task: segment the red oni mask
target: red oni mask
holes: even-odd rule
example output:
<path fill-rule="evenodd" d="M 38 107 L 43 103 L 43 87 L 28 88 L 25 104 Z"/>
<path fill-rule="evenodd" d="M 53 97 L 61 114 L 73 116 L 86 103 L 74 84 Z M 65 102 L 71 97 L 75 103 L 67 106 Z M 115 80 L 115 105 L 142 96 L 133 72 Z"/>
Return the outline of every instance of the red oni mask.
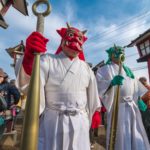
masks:
<path fill-rule="evenodd" d="M 71 27 L 67 24 L 67 28 L 62 28 L 59 30 L 57 30 L 58 33 L 62 38 L 61 44 L 56 53 L 57 54 L 58 54 L 62 51 L 64 51 L 65 54 L 71 59 L 72 59 L 78 55 L 78 56 L 81 60 L 85 60 L 82 47 L 83 44 L 87 39 L 88 38 L 83 35 L 87 32 L 85 31 L 81 31 L 75 28 Z"/>

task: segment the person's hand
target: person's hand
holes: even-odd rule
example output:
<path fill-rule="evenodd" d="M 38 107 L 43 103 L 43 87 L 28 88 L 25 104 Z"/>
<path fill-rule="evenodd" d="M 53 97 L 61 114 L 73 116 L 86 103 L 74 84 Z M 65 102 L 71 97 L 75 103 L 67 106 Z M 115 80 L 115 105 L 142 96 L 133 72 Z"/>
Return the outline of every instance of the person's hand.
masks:
<path fill-rule="evenodd" d="M 4 95 L 1 91 L 0 93 L 0 97 L 3 97 Z"/>
<path fill-rule="evenodd" d="M 124 77 L 120 75 L 116 75 L 116 77 L 115 75 L 112 81 L 111 82 L 112 87 L 113 86 L 118 85 L 123 85 L 123 83 Z"/>
<path fill-rule="evenodd" d="M 42 53 L 46 52 L 46 45 L 49 40 L 43 36 L 43 35 L 38 32 L 35 32 L 31 33 L 31 35 L 27 38 L 26 42 L 26 46 L 25 53 L 29 53 L 33 54 L 37 52 L 38 53 Z"/>
<path fill-rule="evenodd" d="M 38 32 L 34 32 L 27 38 L 26 43 L 25 52 L 23 61 L 23 65 L 25 72 L 29 75 L 31 75 L 33 62 L 34 58 L 34 53 L 45 53 L 46 51 L 46 45 L 49 40 L 44 37 L 43 35 Z"/>
<path fill-rule="evenodd" d="M 16 107 L 15 103 L 14 105 L 13 103 L 10 107 L 10 109 L 12 109 Z"/>
<path fill-rule="evenodd" d="M 147 107 L 147 106 L 142 99 L 139 99 L 138 102 L 138 108 L 142 111 L 146 111 Z"/>

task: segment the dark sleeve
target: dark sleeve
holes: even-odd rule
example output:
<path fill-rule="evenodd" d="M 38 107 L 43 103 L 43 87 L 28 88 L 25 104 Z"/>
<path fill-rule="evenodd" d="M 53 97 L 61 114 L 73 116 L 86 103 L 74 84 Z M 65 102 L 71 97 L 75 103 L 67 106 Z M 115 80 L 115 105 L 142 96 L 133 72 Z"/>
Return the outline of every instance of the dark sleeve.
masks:
<path fill-rule="evenodd" d="M 14 86 L 10 86 L 9 89 L 10 95 L 12 95 L 14 99 L 14 104 L 17 104 L 19 101 L 20 97 L 20 93 L 18 89 Z"/>

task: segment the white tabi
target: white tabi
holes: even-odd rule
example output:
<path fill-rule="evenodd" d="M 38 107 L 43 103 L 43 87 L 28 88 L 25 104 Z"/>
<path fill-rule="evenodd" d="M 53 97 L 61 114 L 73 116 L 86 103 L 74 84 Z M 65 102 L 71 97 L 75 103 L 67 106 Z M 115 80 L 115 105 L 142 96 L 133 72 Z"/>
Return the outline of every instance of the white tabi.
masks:
<path fill-rule="evenodd" d="M 93 114 L 97 108 L 101 107 L 99 99 L 96 80 L 94 75 L 92 71 L 88 65 L 77 57 L 71 61 L 62 51 L 59 55 L 55 55 L 47 54 L 41 56 L 40 69 L 40 91 L 41 89 L 40 98 L 40 113 L 42 114 L 40 118 L 39 145 L 39 150 L 90 150 L 89 132 L 91 120 Z M 19 86 L 23 89 L 25 89 L 27 80 L 29 81 L 29 77 L 24 71 L 23 67 L 21 67 L 17 78 Z"/>
<path fill-rule="evenodd" d="M 126 74 L 123 68 L 121 73 L 124 78 L 123 85 L 121 85 L 120 92 L 120 99 L 118 117 L 118 121 L 116 139 L 115 150 L 150 150 L 150 146 L 147 137 L 142 121 L 140 112 L 138 108 L 137 103 L 138 97 L 143 95 L 146 91 L 146 90 L 142 84 L 136 79 L 132 79 L 126 75 Z M 116 90 L 116 86 L 114 86 L 104 95 L 104 94 L 106 90 L 109 86 L 111 81 L 115 75 L 118 75 L 119 66 L 113 63 L 109 64 L 111 65 L 106 65 L 101 68 L 98 69 L 96 77 L 97 78 L 99 95 L 102 100 L 103 103 L 107 110 L 107 140 L 107 149 L 109 148 L 108 147 L 110 132 L 111 117 L 112 111 L 112 106 L 114 98 L 114 94 Z"/>

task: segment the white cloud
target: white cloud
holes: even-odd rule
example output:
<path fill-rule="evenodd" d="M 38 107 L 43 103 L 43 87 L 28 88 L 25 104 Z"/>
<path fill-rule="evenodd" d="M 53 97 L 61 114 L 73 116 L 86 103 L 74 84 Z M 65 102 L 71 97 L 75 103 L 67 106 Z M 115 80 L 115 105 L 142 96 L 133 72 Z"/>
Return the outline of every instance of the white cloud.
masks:
<path fill-rule="evenodd" d="M 45 18 L 45 29 L 44 34 L 50 41 L 48 44 L 48 50 L 53 53 L 56 50 L 60 43 L 60 38 L 56 31 L 56 30 L 66 26 L 66 20 L 72 25 L 82 30 L 89 29 L 87 35 L 89 38 L 86 43 L 84 47 L 87 60 L 95 64 L 103 60 L 107 60 L 107 55 L 104 50 L 105 50 L 114 44 L 114 43 L 123 45 L 127 44 L 132 40 L 149 28 L 150 23 L 149 20 L 149 14 L 146 15 L 140 18 L 134 19 L 127 19 L 121 22 L 122 26 L 117 22 L 111 22 L 103 16 L 99 18 L 94 22 L 90 22 L 87 25 L 86 22 L 76 21 L 81 19 L 75 15 L 78 8 L 76 4 L 69 1 L 65 1 L 64 10 L 65 11 L 61 11 L 53 13 L 53 10 L 48 17 Z M 0 46 L 3 50 L 6 48 L 17 45 L 21 40 L 25 40 L 30 33 L 35 30 L 36 22 L 36 17 L 32 13 L 31 8 L 32 4 L 30 2 L 28 8 L 29 13 L 29 17 L 25 17 L 13 8 L 10 8 L 8 12 L 5 17 L 6 23 L 10 24 L 7 30 L 4 30 L 0 33 L 4 36 L 1 40 Z M 11 59 L 9 57 L 9 62 L 4 59 L 5 54 L 0 50 L 1 55 L 0 56 L 0 64 L 9 66 Z M 128 62 L 134 61 L 133 66 L 138 66 L 136 60 L 138 57 L 136 54 L 136 58 L 134 57 L 128 59 Z M 126 55 L 130 54 L 135 53 L 136 48 L 134 51 L 130 50 L 126 50 Z M 8 66 L 7 71 L 12 70 Z M 14 76 L 13 70 L 11 72 L 12 76 Z"/>
<path fill-rule="evenodd" d="M 89 57 L 92 55 L 97 55 L 96 51 L 94 54 L 91 53 L 92 50 L 97 51 L 97 49 L 102 49 L 103 51 L 112 46 L 114 43 L 118 45 L 125 46 L 125 45 L 130 43 L 131 41 L 132 40 L 138 36 L 143 32 L 148 29 L 150 24 L 149 19 L 150 11 L 149 14 L 145 16 L 143 16 L 140 20 L 139 18 L 135 18 L 127 22 L 123 22 L 125 23 L 121 25 L 115 24 L 110 24 L 110 26 L 106 26 L 108 27 L 104 29 L 104 25 L 98 25 L 99 28 L 98 28 L 94 29 L 96 33 L 96 29 L 98 34 L 90 38 L 88 42 L 87 42 L 85 46 L 86 52 L 86 54 L 91 54 Z"/>

